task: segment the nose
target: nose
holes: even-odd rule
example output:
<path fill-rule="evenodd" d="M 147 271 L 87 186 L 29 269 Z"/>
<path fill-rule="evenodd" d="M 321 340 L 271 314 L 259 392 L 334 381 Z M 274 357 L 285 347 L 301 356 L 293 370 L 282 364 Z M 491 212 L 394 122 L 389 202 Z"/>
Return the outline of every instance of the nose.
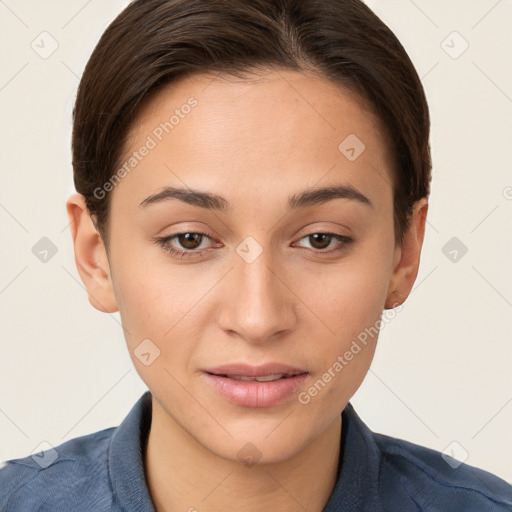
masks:
<path fill-rule="evenodd" d="M 288 273 L 272 258 L 270 249 L 265 249 L 254 261 L 249 262 L 237 254 L 234 255 L 234 267 L 226 278 L 218 319 L 221 328 L 226 331 L 239 336 L 250 342 L 259 343 L 276 339 L 277 336 L 293 330 L 297 322 L 296 306 L 297 299 L 293 292 L 293 283 Z"/>

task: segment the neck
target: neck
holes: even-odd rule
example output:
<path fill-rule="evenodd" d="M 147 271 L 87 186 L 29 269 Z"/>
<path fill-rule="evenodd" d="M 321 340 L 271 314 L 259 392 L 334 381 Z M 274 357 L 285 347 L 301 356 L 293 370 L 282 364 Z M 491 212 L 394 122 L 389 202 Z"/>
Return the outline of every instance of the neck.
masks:
<path fill-rule="evenodd" d="M 321 512 L 327 502 L 336 482 L 340 448 L 341 428 L 341 414 L 326 429 L 299 452 L 284 460 L 269 464 L 246 465 L 239 461 L 223 458 L 213 453 L 202 445 L 171 418 L 153 397 L 151 426 L 145 448 L 145 472 L 151 497 L 157 512 L 171 512 L 177 510 L 192 512 L 223 511 L 232 509 L 235 503 L 237 509 L 246 512 L 269 510 L 291 511 L 304 510 Z"/>

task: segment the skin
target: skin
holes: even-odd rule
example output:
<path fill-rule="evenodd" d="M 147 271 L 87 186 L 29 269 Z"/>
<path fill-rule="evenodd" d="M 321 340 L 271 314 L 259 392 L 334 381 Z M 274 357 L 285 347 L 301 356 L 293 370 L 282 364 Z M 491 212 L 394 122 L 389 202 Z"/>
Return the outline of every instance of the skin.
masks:
<path fill-rule="evenodd" d="M 318 76 L 274 69 L 253 80 L 197 75 L 180 80 L 151 98 L 141 109 L 126 148 L 126 156 L 142 146 L 154 129 L 191 96 L 197 99 L 198 105 L 112 190 L 110 244 L 108 255 L 80 194 L 73 194 L 67 202 L 77 267 L 94 307 L 107 313 L 119 310 L 133 364 L 153 395 L 153 418 L 144 457 L 148 484 L 156 510 L 228 510 L 235 502 L 238 510 L 323 510 L 335 484 L 341 433 L 341 412 L 365 378 L 375 351 L 377 335 L 305 406 L 295 396 L 276 406 L 254 409 L 229 403 L 206 383 L 200 369 L 238 361 L 256 364 L 278 361 L 305 369 L 310 375 L 299 391 L 307 390 L 349 347 L 358 334 L 374 325 L 384 310 L 405 301 L 417 277 L 428 206 L 427 197 L 417 202 L 402 248 L 394 245 L 392 163 L 382 126 L 362 99 Z M 142 208 L 139 203 L 165 186 L 192 188 L 222 195 L 231 205 L 227 213 L 199 208 L 174 199 Z M 286 208 L 288 197 L 312 187 L 349 184 L 371 199 L 372 207 L 344 197 L 290 212 Z M 195 241 L 202 255 L 189 258 L 172 255 L 156 243 L 153 237 L 204 231 L 211 237 Z M 350 134 L 356 134 L 367 148 L 355 161 L 349 161 L 337 147 Z M 147 337 L 160 349 L 160 355 L 150 366 L 144 366 L 133 351 Z M 249 264 L 235 250 L 247 236 L 252 236 L 262 248 L 261 256 Z M 237 459 L 237 452 L 248 442 L 255 444 L 262 458 L 250 467 Z M 309 236 L 326 231 L 353 237 L 353 243 L 344 246 L 334 238 L 321 243 Z M 173 239 L 172 246 L 184 251 L 184 240 Z"/>

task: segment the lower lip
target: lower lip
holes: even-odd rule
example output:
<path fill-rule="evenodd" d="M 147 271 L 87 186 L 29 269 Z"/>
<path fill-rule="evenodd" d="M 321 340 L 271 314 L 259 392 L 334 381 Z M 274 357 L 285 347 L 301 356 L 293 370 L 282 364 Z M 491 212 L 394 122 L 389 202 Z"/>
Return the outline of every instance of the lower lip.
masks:
<path fill-rule="evenodd" d="M 235 404 L 243 406 L 256 408 L 267 407 L 279 404 L 289 397 L 294 394 L 303 383 L 308 375 L 307 373 L 299 374 L 294 376 L 266 382 L 252 381 L 242 381 L 229 378 L 204 372 L 208 382 L 223 396 L 229 401 Z"/>

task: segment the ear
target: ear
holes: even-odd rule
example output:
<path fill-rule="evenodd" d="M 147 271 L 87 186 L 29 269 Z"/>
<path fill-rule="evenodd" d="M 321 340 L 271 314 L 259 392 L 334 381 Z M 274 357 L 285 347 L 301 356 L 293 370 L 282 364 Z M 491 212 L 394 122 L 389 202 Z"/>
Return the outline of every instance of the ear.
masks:
<path fill-rule="evenodd" d="M 420 262 L 420 256 L 424 238 L 426 218 L 428 210 L 428 198 L 422 198 L 414 204 L 413 210 L 408 229 L 404 235 L 403 246 L 396 248 L 394 260 L 394 266 L 388 289 L 388 293 L 385 305 L 385 309 L 391 309 L 403 303 L 409 295 L 417 276 Z"/>
<path fill-rule="evenodd" d="M 69 197 L 66 204 L 74 248 L 76 267 L 87 290 L 90 304 L 100 311 L 110 313 L 117 311 L 118 309 L 111 278 L 110 267 L 105 247 L 85 203 L 85 198 L 81 194 L 75 193 Z"/>

